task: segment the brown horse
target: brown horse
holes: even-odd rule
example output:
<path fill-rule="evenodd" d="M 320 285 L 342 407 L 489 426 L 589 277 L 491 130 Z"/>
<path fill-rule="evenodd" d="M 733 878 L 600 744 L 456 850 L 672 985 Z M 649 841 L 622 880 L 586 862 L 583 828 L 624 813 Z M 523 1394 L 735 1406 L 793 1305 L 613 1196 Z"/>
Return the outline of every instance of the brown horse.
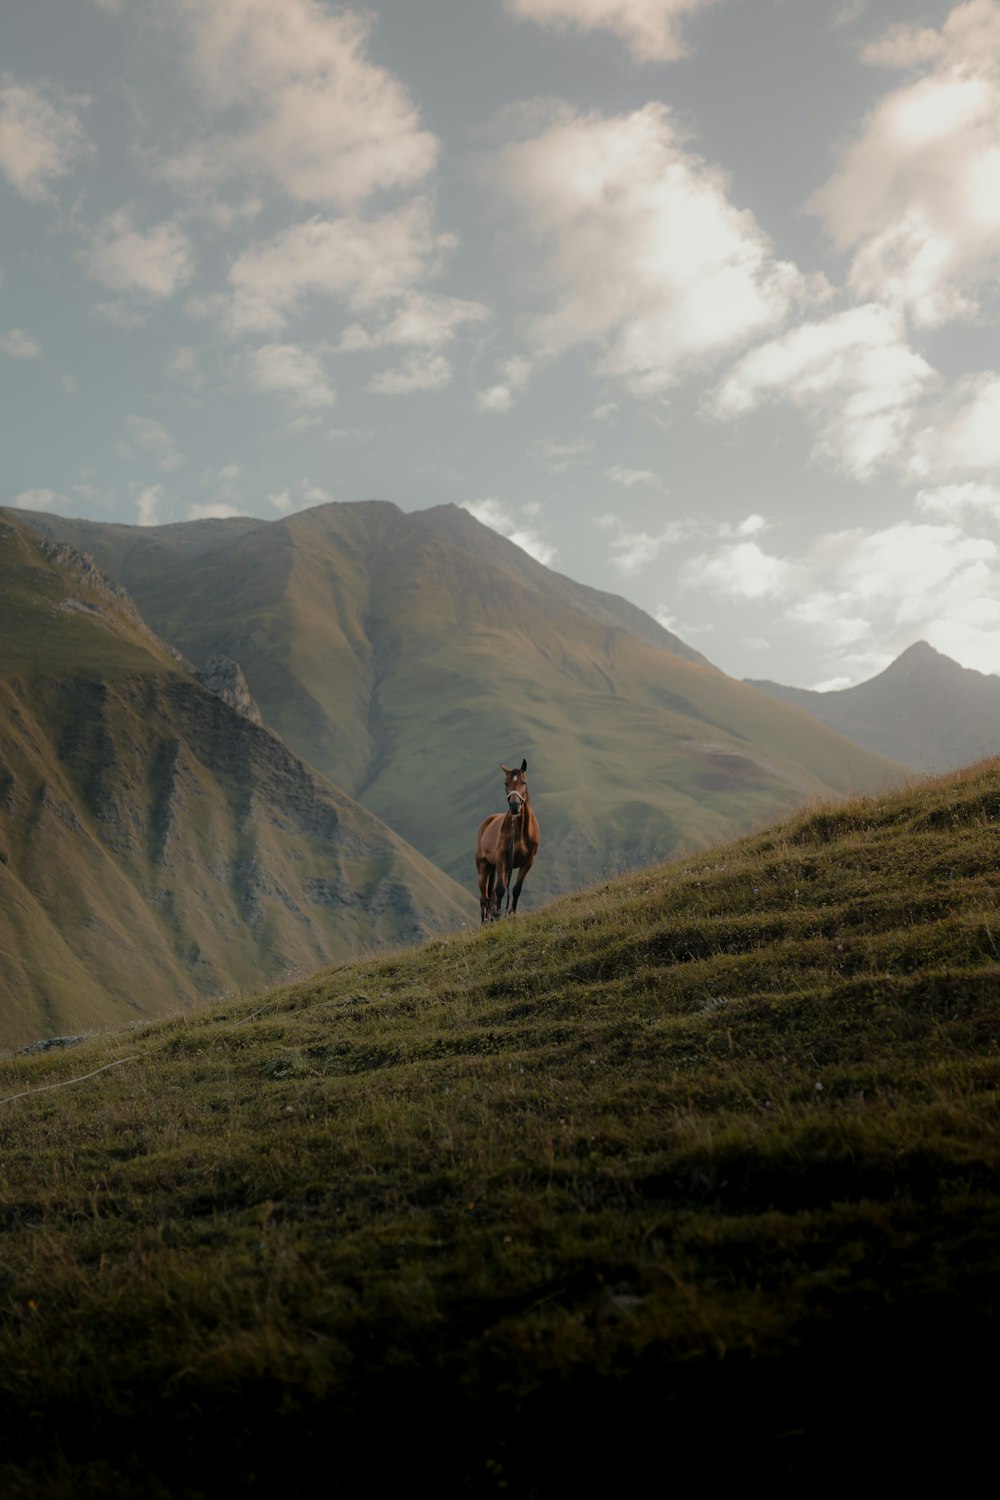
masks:
<path fill-rule="evenodd" d="M 530 794 L 525 778 L 527 763 L 525 758 L 519 770 L 500 765 L 504 775 L 508 812 L 489 815 L 479 828 L 476 846 L 476 861 L 479 883 L 482 923 L 500 917 L 503 897 L 515 868 L 520 868 L 520 873 L 510 897 L 511 911 L 515 914 L 522 885 L 538 851 L 540 839 L 539 826 L 530 802 Z"/>

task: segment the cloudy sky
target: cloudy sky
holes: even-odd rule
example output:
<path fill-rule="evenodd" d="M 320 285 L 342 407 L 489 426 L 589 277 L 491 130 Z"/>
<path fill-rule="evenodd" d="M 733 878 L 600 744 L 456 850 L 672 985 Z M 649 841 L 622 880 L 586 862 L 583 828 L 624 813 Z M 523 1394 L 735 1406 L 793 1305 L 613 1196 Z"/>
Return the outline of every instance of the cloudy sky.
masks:
<path fill-rule="evenodd" d="M 904 0 L 380 0 L 5 0 L 0 10 L 0 503 L 146 525 L 239 512 L 272 518 L 328 500 L 389 499 L 405 509 L 459 503 L 563 573 L 631 597 L 731 674 L 830 687 L 867 678 L 919 637 L 979 670 L 1000 672 L 1000 0 L 917 4 Z"/>

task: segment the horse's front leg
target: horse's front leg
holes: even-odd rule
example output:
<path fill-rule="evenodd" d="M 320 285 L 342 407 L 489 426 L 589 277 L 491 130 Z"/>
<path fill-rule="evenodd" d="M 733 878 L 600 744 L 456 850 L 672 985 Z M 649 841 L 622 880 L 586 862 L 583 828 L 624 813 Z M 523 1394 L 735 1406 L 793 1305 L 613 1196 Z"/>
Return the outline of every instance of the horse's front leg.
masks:
<path fill-rule="evenodd" d="M 511 911 L 512 915 L 516 912 L 518 900 L 525 877 L 532 865 L 534 858 L 534 854 L 529 854 L 527 860 L 520 868 L 519 876 L 512 890 L 511 905 Z"/>
<path fill-rule="evenodd" d="M 478 865 L 478 877 L 481 911 L 481 923 L 485 923 L 489 918 L 489 912 L 491 893 L 490 889 L 493 869 L 485 860 L 479 860 Z"/>

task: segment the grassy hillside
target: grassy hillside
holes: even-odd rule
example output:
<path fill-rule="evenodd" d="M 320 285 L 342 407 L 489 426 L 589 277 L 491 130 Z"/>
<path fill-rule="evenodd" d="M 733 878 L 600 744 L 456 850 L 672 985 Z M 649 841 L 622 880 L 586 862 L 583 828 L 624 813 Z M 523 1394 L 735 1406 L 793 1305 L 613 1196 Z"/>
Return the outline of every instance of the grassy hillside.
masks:
<path fill-rule="evenodd" d="M 502 801 L 498 762 L 527 756 L 532 794 L 542 828 L 542 849 L 523 898 L 530 904 L 608 873 L 699 847 L 761 824 L 814 795 L 873 789 L 900 775 L 898 767 L 851 744 L 808 717 L 727 677 L 633 606 L 556 575 L 454 506 L 405 515 L 389 504 L 325 505 L 273 523 L 210 522 L 160 528 L 130 528 L 35 517 L 37 524 L 87 547 L 126 583 L 157 630 L 195 661 L 220 651 L 238 660 L 267 722 L 294 748 L 462 884 L 473 881 L 475 828 Z"/>
<path fill-rule="evenodd" d="M 60 547 L 46 546 L 14 517 L 0 516 L 0 1039 L 8 1044 L 164 1012 L 178 1003 L 368 951 L 379 942 L 417 939 L 475 919 L 475 902 L 375 818 L 303 764 L 276 739 L 201 686 L 90 564 Z"/>
<path fill-rule="evenodd" d="M 917 642 L 871 680 L 843 690 L 824 692 L 788 687 L 765 680 L 750 684 L 811 714 L 857 744 L 925 773 L 943 772 L 975 762 L 1000 750 L 1000 677 L 963 667 L 924 642 Z"/>
<path fill-rule="evenodd" d="M 566 899 L 540 914 L 325 975 L 221 1009 L 94 1039 L 67 1054 L 7 1059 L 0 1068 L 4 1296 L 0 1342 L 0 1479 L 14 1496 L 312 1494 L 317 1463 L 334 1493 L 422 1482 L 441 1494 L 565 1495 L 573 1486 L 740 1482 L 775 1489 L 943 1484 L 962 1493 L 993 1454 L 992 1384 L 982 1362 L 996 1334 L 1000 1219 L 998 761 L 952 779 L 835 807 L 819 805 L 760 835 Z"/>

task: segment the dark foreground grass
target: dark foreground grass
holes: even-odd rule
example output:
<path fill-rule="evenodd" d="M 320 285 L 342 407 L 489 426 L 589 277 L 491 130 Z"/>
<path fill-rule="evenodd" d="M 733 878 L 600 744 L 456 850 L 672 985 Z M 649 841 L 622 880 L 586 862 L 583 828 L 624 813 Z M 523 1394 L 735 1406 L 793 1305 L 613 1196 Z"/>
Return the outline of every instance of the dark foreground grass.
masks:
<path fill-rule="evenodd" d="M 816 811 L 733 846 L 588 892 L 485 932 L 343 969 L 217 1012 L 102 1037 L 70 1051 L 0 1064 L 0 1095 L 45 1089 L 0 1105 L 0 1491 L 13 1496 L 383 1493 L 419 1483 L 437 1492 L 535 1495 L 756 1482 L 784 1489 L 971 1482 L 993 1450 L 1000 1216 L 1000 879 L 1000 766 L 994 763 L 887 798 Z M 129 1061 L 67 1087 L 50 1087 L 128 1057 Z"/>

